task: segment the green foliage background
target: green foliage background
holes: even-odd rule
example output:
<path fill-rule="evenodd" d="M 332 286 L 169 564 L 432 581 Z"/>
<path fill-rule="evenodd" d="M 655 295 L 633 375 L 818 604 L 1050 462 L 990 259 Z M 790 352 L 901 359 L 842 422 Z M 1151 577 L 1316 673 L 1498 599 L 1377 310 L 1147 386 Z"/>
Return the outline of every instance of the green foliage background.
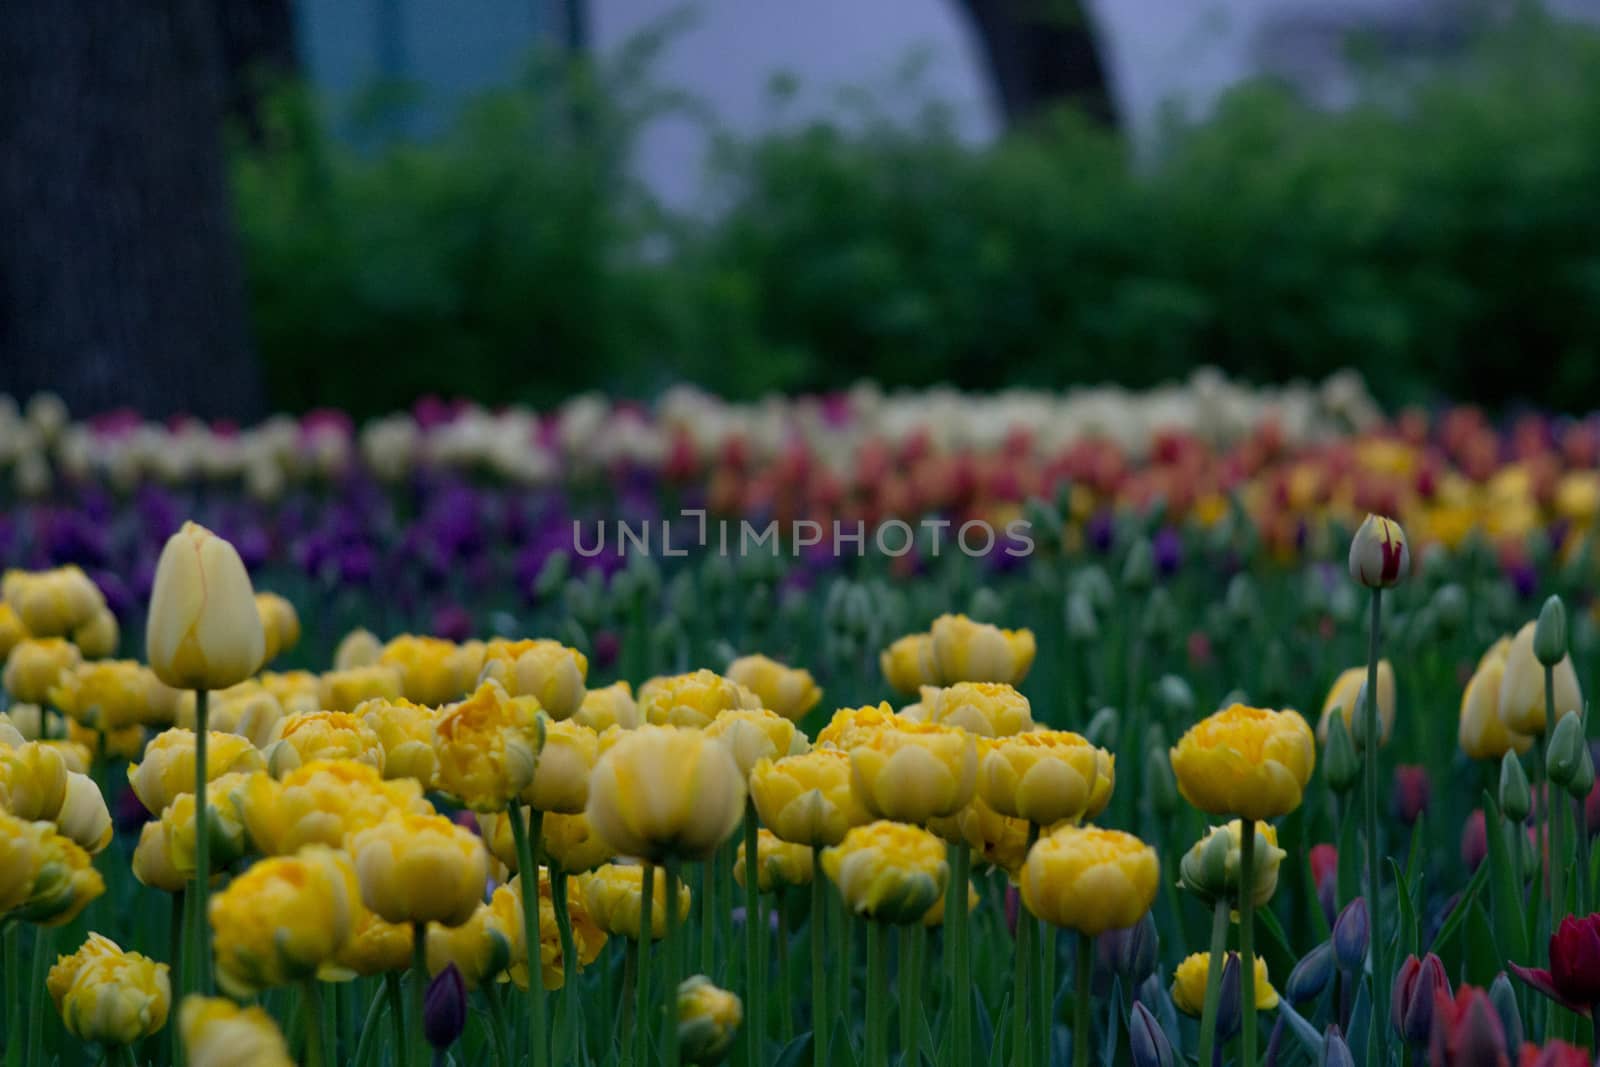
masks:
<path fill-rule="evenodd" d="M 664 116 L 707 122 L 697 103 L 653 88 L 649 60 L 667 34 L 642 40 L 603 70 L 534 67 L 523 82 L 475 100 L 445 133 L 425 138 L 382 136 L 398 110 L 380 99 L 345 137 L 301 94 L 285 94 L 265 140 L 238 153 L 236 186 L 259 344 L 278 406 L 340 405 L 362 415 L 405 405 L 422 391 L 547 405 L 583 387 L 641 396 L 684 378 L 732 395 L 834 386 L 869 376 L 891 384 L 1059 385 L 1114 380 L 1137 386 L 1181 376 L 1203 361 L 1255 380 L 1276 380 L 1354 365 L 1388 403 L 1447 395 L 1500 407 L 1523 400 L 1569 411 L 1600 407 L 1600 36 L 1531 22 L 1497 29 L 1462 57 L 1406 84 L 1375 77 L 1363 104 L 1335 115 L 1318 111 L 1265 83 L 1236 90 L 1206 124 L 1172 130 L 1158 160 L 1134 162 L 1120 138 L 1064 113 L 982 148 L 962 144 L 936 105 L 912 122 L 892 122 L 869 98 L 837 122 L 790 124 L 754 141 L 722 137 L 705 180 L 710 211 L 669 212 L 630 177 L 629 158 L 641 130 Z"/>

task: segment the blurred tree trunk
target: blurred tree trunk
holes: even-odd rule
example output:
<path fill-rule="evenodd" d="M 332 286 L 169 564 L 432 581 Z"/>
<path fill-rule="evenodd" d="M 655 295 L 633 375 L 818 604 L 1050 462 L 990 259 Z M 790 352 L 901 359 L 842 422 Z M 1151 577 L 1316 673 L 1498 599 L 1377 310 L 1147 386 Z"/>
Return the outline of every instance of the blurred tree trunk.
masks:
<path fill-rule="evenodd" d="M 226 113 L 231 123 L 255 143 L 262 137 L 265 99 L 277 84 L 298 72 L 292 11 L 289 0 L 219 0 L 218 9 L 226 99 Z"/>
<path fill-rule="evenodd" d="M 255 416 L 263 409 L 260 373 L 249 344 L 243 278 L 233 224 L 222 141 L 226 72 L 217 8 L 208 0 L 8 0 L 0 6 L 0 391 L 57 390 L 79 413 L 130 405 L 153 415 L 187 410 L 209 415 Z"/>
<path fill-rule="evenodd" d="M 1007 125 L 1014 125 L 1057 103 L 1069 102 L 1100 123 L 1115 125 L 1107 71 L 1084 0 L 957 0 L 979 38 Z"/>

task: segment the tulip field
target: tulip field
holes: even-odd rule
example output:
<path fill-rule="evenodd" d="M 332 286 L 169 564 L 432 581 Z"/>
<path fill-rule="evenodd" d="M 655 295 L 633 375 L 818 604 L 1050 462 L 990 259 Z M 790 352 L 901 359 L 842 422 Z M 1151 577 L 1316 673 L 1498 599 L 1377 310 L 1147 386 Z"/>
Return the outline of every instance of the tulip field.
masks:
<path fill-rule="evenodd" d="M 650 406 L 583 396 L 549 413 L 432 402 L 358 427 L 335 411 L 238 426 L 113 414 L 78 420 L 49 396 L 0 410 L 0 1053 L 4 1067 L 95 1064 L 218 1067 L 684 1065 L 1295 1065 L 1572 1067 L 1595 1064 L 1600 1040 L 1600 801 L 1586 697 L 1600 686 L 1600 418 L 1379 409 L 1356 378 L 1260 390 L 1202 375 L 1152 393 L 847 393 L 740 405 L 677 389 Z"/>

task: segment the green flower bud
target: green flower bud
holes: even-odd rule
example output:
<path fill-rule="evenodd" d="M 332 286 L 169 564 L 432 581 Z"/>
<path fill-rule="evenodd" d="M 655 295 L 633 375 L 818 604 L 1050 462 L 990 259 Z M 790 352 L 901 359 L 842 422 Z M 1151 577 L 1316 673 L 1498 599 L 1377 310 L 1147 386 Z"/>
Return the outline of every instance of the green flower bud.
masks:
<path fill-rule="evenodd" d="M 1133 542 L 1125 559 L 1121 576 L 1122 587 L 1127 591 L 1136 593 L 1147 591 L 1153 586 L 1155 578 L 1155 568 L 1152 544 L 1147 538 L 1141 537 Z"/>
<path fill-rule="evenodd" d="M 1543 666 L 1552 667 L 1560 663 L 1567 653 L 1567 624 L 1564 604 L 1559 596 L 1553 595 L 1544 602 L 1535 629 L 1533 643 L 1535 656 Z"/>
<path fill-rule="evenodd" d="M 1570 795 L 1579 800 L 1586 799 L 1594 786 L 1596 779 L 1596 773 L 1591 751 L 1586 743 L 1581 750 L 1579 765 L 1577 772 L 1566 787 Z"/>
<path fill-rule="evenodd" d="M 1155 688 L 1155 697 L 1169 719 L 1185 722 L 1192 718 L 1195 706 L 1195 699 L 1191 688 L 1183 678 L 1168 673 L 1157 680 Z"/>
<path fill-rule="evenodd" d="M 1547 753 L 1547 774 L 1550 782 L 1563 788 L 1569 788 L 1582 772 L 1582 761 L 1587 749 L 1581 716 L 1576 714 L 1569 714 L 1561 717 L 1550 737 Z"/>
<path fill-rule="evenodd" d="M 1238 573 L 1229 581 L 1225 596 L 1226 606 L 1235 621 L 1243 623 L 1254 620 L 1260 613 L 1259 601 L 1254 583 L 1246 573 Z"/>
<path fill-rule="evenodd" d="M 1531 791 L 1526 774 L 1515 752 L 1509 750 L 1502 758 L 1498 790 L 1498 803 L 1505 818 L 1514 823 L 1523 823 L 1531 812 Z"/>
<path fill-rule="evenodd" d="M 1158 640 L 1168 638 L 1177 630 L 1179 623 L 1178 613 L 1173 604 L 1170 593 L 1163 587 L 1157 587 L 1149 591 L 1143 621 L 1143 631 L 1147 637 Z"/>
<path fill-rule="evenodd" d="M 1158 815 L 1166 817 L 1178 810 L 1180 800 L 1166 745 L 1151 748 L 1147 753 L 1145 783 L 1152 808 Z"/>
<path fill-rule="evenodd" d="M 1084 735 L 1091 744 L 1109 750 L 1115 750 L 1120 724 L 1120 714 L 1114 707 L 1101 707 L 1090 720 Z"/>
<path fill-rule="evenodd" d="M 1246 822 L 1235 820 L 1225 825 L 1210 828 L 1205 836 L 1188 851 L 1180 862 L 1180 885 L 1210 903 L 1222 897 L 1236 904 L 1240 898 L 1240 845 Z M 1267 823 L 1253 823 L 1254 858 L 1249 896 L 1255 906 L 1264 906 L 1276 890 L 1280 865 L 1286 853 L 1277 846 L 1275 833 Z"/>
<path fill-rule="evenodd" d="M 1442 586 L 1433 596 L 1433 607 L 1438 626 L 1443 634 L 1452 635 L 1460 630 L 1467 620 L 1468 605 L 1466 593 L 1460 585 L 1453 583 Z"/>
<path fill-rule="evenodd" d="M 1090 598 L 1082 592 L 1074 592 L 1068 595 L 1066 603 L 1066 624 L 1069 637 L 1076 641 L 1092 641 L 1098 638 L 1099 634 L 1098 624 Z"/>
<path fill-rule="evenodd" d="M 1330 715 L 1323 759 L 1324 773 L 1329 786 L 1337 794 L 1344 794 L 1354 787 L 1361 775 L 1361 761 L 1357 753 L 1354 742 L 1341 714 Z"/>

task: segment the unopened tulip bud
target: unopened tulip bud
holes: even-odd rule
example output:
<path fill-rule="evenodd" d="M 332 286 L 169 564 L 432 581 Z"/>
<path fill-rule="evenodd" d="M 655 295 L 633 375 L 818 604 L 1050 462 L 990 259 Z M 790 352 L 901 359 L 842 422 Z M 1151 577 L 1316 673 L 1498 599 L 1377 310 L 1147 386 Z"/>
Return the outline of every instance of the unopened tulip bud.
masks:
<path fill-rule="evenodd" d="M 1150 748 L 1147 754 L 1145 783 L 1153 810 L 1159 815 L 1168 816 L 1177 810 L 1180 799 L 1166 746 Z"/>
<path fill-rule="evenodd" d="M 1229 581 L 1225 596 L 1226 608 L 1235 621 L 1241 623 L 1248 622 L 1256 618 L 1260 612 L 1259 600 L 1254 583 L 1246 573 L 1238 573 Z"/>
<path fill-rule="evenodd" d="M 1229 858 L 1234 846 L 1231 835 L 1225 831 L 1212 832 L 1200 847 L 1190 849 L 1180 862 L 1180 884 L 1207 902 L 1224 897 L 1229 891 Z"/>
<path fill-rule="evenodd" d="M 1098 638 L 1099 634 L 1098 624 L 1093 606 L 1088 596 L 1080 592 L 1075 592 L 1068 596 L 1066 604 L 1066 624 L 1069 637 L 1074 641 L 1089 642 Z"/>
<path fill-rule="evenodd" d="M 1156 587 L 1149 592 L 1145 609 L 1142 625 L 1144 635 L 1154 640 L 1163 640 L 1175 633 L 1179 624 L 1178 612 L 1173 603 L 1171 595 L 1164 587 Z"/>
<path fill-rule="evenodd" d="M 1134 1067 L 1173 1067 L 1178 1061 L 1168 1038 L 1151 1012 L 1142 1002 L 1135 1001 L 1129 1018 L 1129 1040 Z"/>
<path fill-rule="evenodd" d="M 1586 745 L 1581 752 L 1578 769 L 1567 788 L 1570 795 L 1579 800 L 1586 800 L 1592 792 L 1596 779 L 1596 773 L 1591 749 Z"/>
<path fill-rule="evenodd" d="M 174 688 L 218 690 L 232 686 L 254 675 L 264 659 L 266 645 L 250 579 L 234 546 L 194 522 L 188 522 L 168 540 L 157 564 L 147 622 L 146 642 L 149 664 L 162 682 Z"/>
<path fill-rule="evenodd" d="M 433 978 L 426 989 L 423 1014 L 423 1027 L 426 1040 L 434 1049 L 443 1052 L 459 1038 L 465 1027 L 467 1008 L 467 999 L 464 979 L 456 964 L 451 962 Z"/>
<path fill-rule="evenodd" d="M 1118 711 L 1111 707 L 1103 707 L 1092 717 L 1085 732 L 1085 737 L 1092 745 L 1111 751 L 1115 751 L 1120 724 L 1120 716 Z"/>
<path fill-rule="evenodd" d="M 1392 800 L 1392 809 L 1397 819 L 1406 827 L 1413 827 L 1428 807 L 1431 800 L 1431 782 L 1425 768 L 1419 765 L 1403 765 L 1395 768 L 1394 789 Z"/>
<path fill-rule="evenodd" d="M 1524 1036 L 1519 1008 L 1514 987 L 1506 974 L 1502 971 L 1489 986 L 1489 997 L 1499 1016 L 1507 1039 L 1508 1048 L 1521 1049 Z"/>
<path fill-rule="evenodd" d="M 1519 824 L 1526 821 L 1531 811 L 1531 791 L 1526 774 L 1515 752 L 1508 750 L 1502 758 L 1498 790 L 1498 803 L 1506 820 Z"/>
<path fill-rule="evenodd" d="M 1390 518 L 1369 514 L 1352 538 L 1348 560 L 1348 567 L 1351 578 L 1369 589 L 1389 588 L 1396 585 L 1408 575 L 1410 568 L 1410 554 L 1404 532 L 1399 523 Z"/>
<path fill-rule="evenodd" d="M 1466 622 L 1468 609 L 1467 595 L 1459 584 L 1451 583 L 1440 588 L 1433 597 L 1434 614 L 1441 630 L 1447 636 L 1458 632 Z"/>
<path fill-rule="evenodd" d="M 1346 972 L 1355 972 L 1362 968 L 1366 957 L 1370 935 L 1370 919 L 1367 903 L 1363 897 L 1357 897 L 1345 906 L 1334 923 L 1332 934 L 1332 944 L 1339 967 Z"/>
<path fill-rule="evenodd" d="M 1195 707 L 1195 700 L 1192 689 L 1184 679 L 1175 675 L 1167 674 L 1158 679 L 1155 689 L 1156 699 L 1173 721 L 1185 722 L 1192 718 Z"/>
<path fill-rule="evenodd" d="M 1567 656 L 1567 626 L 1565 605 L 1559 596 L 1552 595 L 1544 602 L 1534 630 L 1533 648 L 1536 659 L 1545 667 L 1554 667 Z"/>
<path fill-rule="evenodd" d="M 1324 773 L 1330 788 L 1337 794 L 1345 794 L 1360 780 L 1362 766 L 1354 742 L 1345 724 L 1343 715 L 1330 716 L 1323 760 Z"/>
<path fill-rule="evenodd" d="M 1159 939 L 1152 916 L 1147 913 L 1140 921 L 1131 927 L 1109 930 L 1099 935 L 1097 942 L 1101 962 L 1106 969 L 1123 980 L 1125 988 L 1134 988 L 1155 971 Z"/>
<path fill-rule="evenodd" d="M 1582 770 L 1582 762 L 1587 748 L 1583 733 L 1583 723 L 1580 715 L 1567 715 L 1559 719 L 1550 737 L 1547 755 L 1547 775 L 1550 782 L 1565 789 L 1570 787 Z"/>
<path fill-rule="evenodd" d="M 1391 995 L 1391 1022 L 1402 1038 L 1413 1045 L 1420 1046 L 1428 1041 L 1433 1029 L 1435 996 L 1438 991 L 1450 996 L 1450 986 L 1441 960 L 1432 952 L 1422 959 L 1412 955 L 1407 957 L 1396 976 Z"/>
<path fill-rule="evenodd" d="M 1325 1032 L 1321 1067 L 1355 1067 L 1355 1061 L 1351 1050 L 1338 1025 L 1330 1025 Z"/>
<path fill-rule="evenodd" d="M 1310 950 L 1293 968 L 1285 984 L 1284 992 L 1292 1004 L 1303 1004 L 1316 999 L 1326 988 L 1334 973 L 1336 963 L 1332 941 L 1325 941 Z"/>
<path fill-rule="evenodd" d="M 1141 537 L 1133 542 L 1125 559 L 1121 576 L 1121 583 L 1124 590 L 1134 593 L 1147 592 L 1153 586 L 1155 575 L 1155 565 L 1153 547 L 1148 539 Z"/>
<path fill-rule="evenodd" d="M 1240 959 L 1237 953 L 1229 951 L 1222 974 L 1218 1002 L 1216 1028 L 1216 1039 L 1220 1044 L 1230 1040 L 1239 1030 L 1241 1023 L 1241 996 Z"/>

